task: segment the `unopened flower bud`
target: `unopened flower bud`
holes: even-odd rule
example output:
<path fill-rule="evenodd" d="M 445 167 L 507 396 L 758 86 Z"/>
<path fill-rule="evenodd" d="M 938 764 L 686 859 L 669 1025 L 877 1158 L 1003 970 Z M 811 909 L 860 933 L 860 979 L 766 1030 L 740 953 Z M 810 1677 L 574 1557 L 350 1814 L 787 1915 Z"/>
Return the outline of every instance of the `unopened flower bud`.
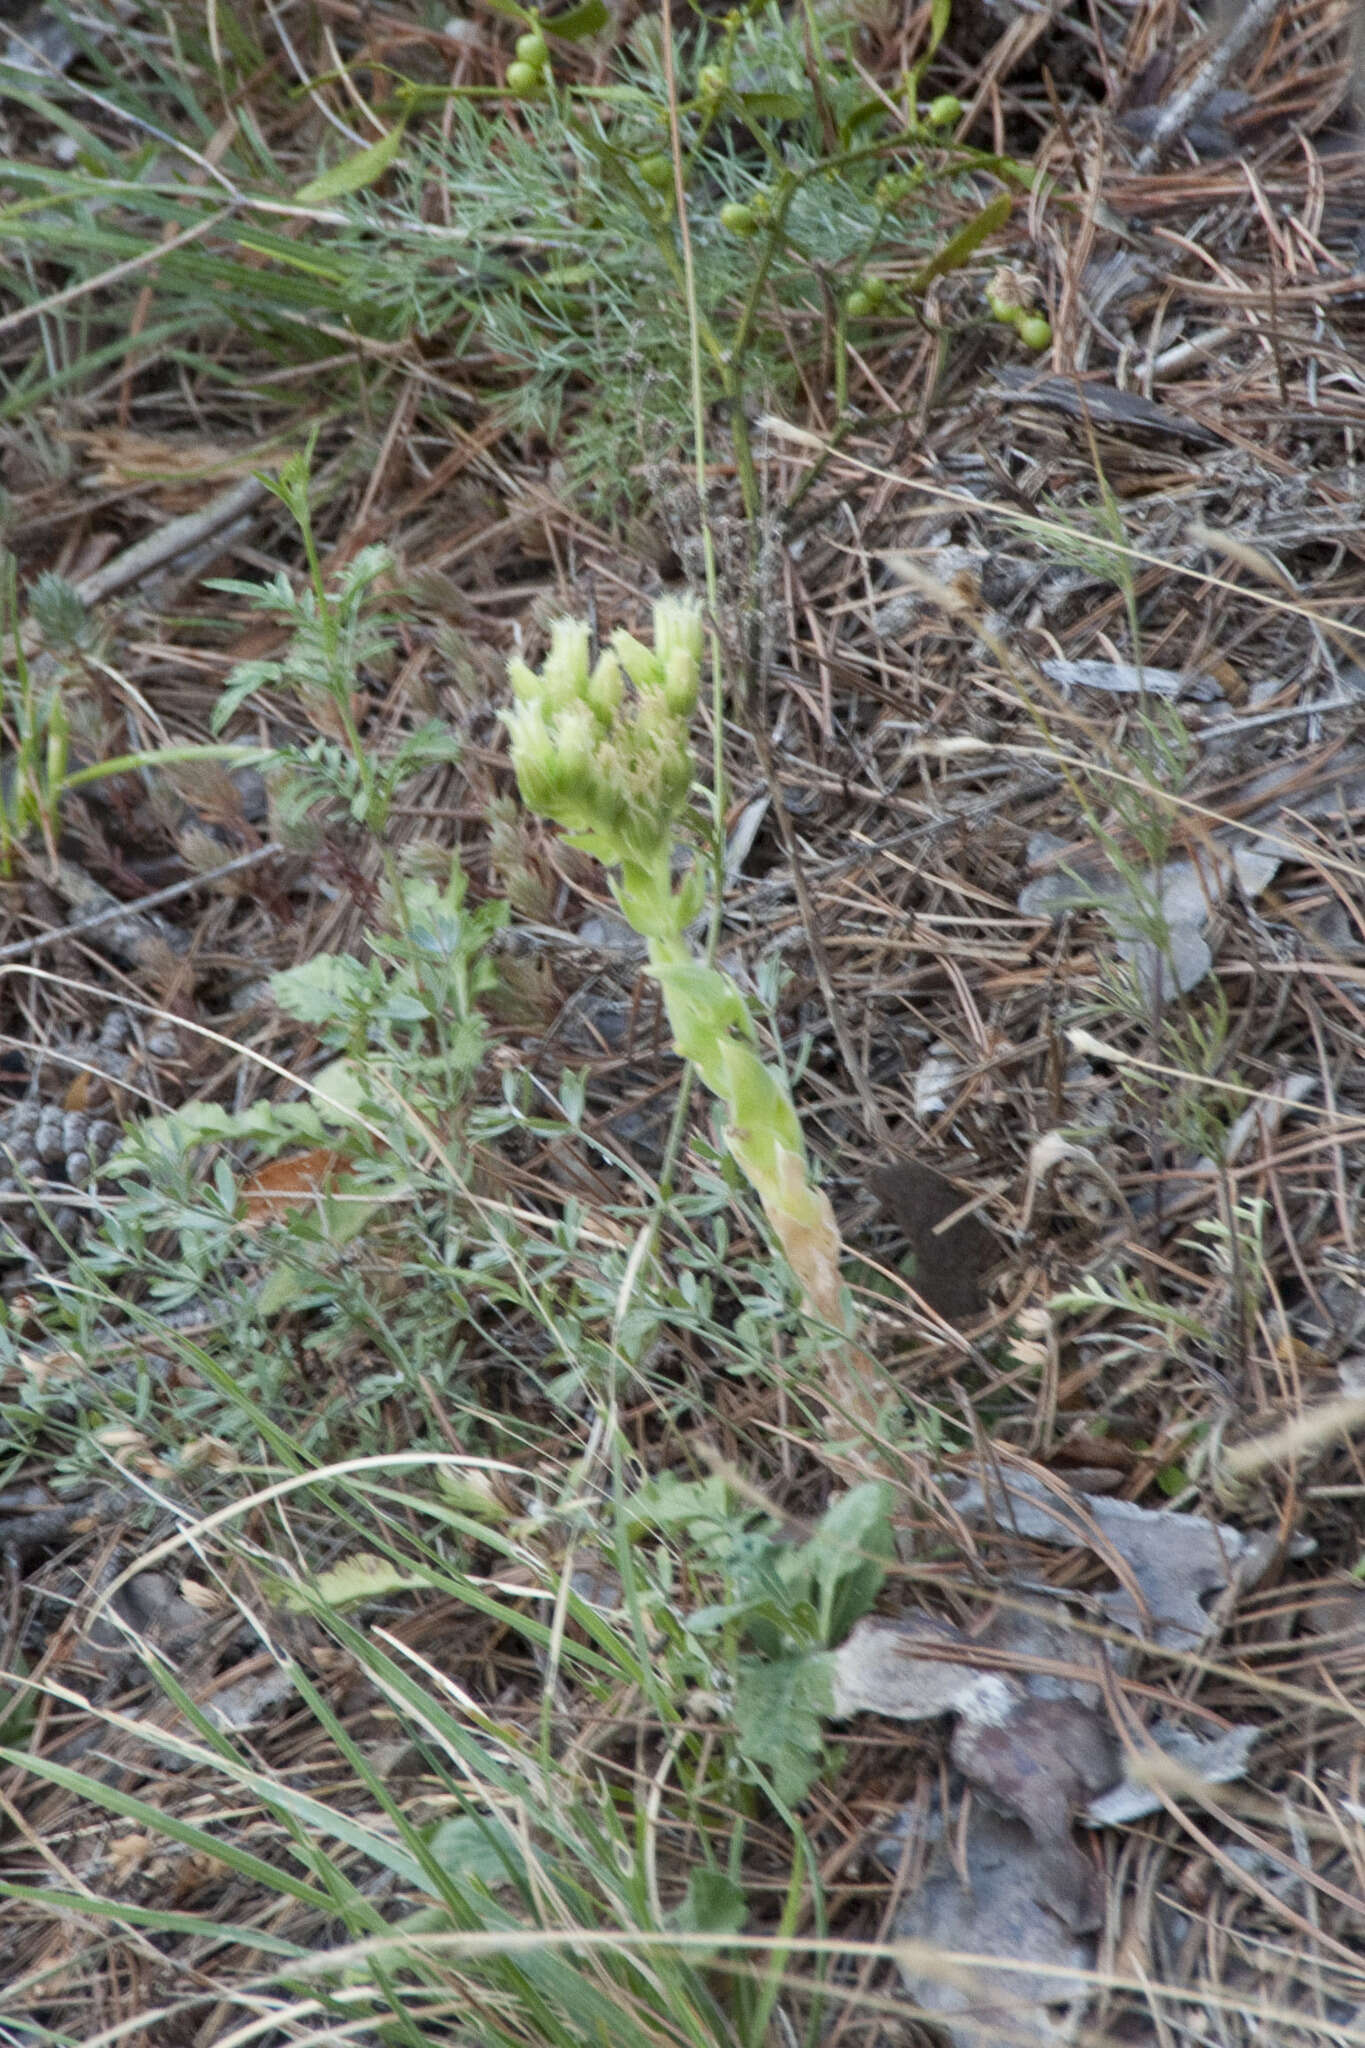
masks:
<path fill-rule="evenodd" d="M 874 192 L 874 198 L 877 205 L 888 210 L 902 203 L 910 195 L 915 181 L 906 173 L 891 173 L 882 177 L 878 182 Z"/>
<path fill-rule="evenodd" d="M 656 601 L 654 608 L 654 645 L 657 653 L 666 670 L 675 653 L 681 654 L 699 668 L 703 650 L 703 628 L 701 610 L 691 599 L 665 597 Z"/>
<path fill-rule="evenodd" d="M 692 923 L 704 911 L 707 894 L 707 880 L 703 867 L 694 859 L 677 886 L 678 923 L 684 928 Z"/>
<path fill-rule="evenodd" d="M 667 657 L 664 678 L 664 700 L 670 712 L 680 720 L 689 720 L 696 706 L 699 681 L 697 661 L 680 647 L 675 647 Z"/>
<path fill-rule="evenodd" d="M 588 681 L 586 695 L 588 704 L 602 725 L 609 726 L 619 711 L 623 696 L 623 680 L 617 659 L 610 650 L 605 650 L 600 656 Z"/>
<path fill-rule="evenodd" d="M 582 798 L 591 790 L 593 765 L 599 742 L 592 713 L 586 705 L 576 704 L 568 707 L 559 714 L 549 738 L 551 749 L 550 769 L 565 794 Z"/>
<path fill-rule="evenodd" d="M 534 701 L 522 701 L 513 709 L 500 714 L 509 734 L 512 762 L 523 797 L 528 806 L 547 815 L 552 815 L 555 798 L 554 782 L 547 769 L 552 751 L 549 732 L 540 704 Z"/>
<path fill-rule="evenodd" d="M 541 678 L 519 657 L 513 656 L 508 659 L 507 668 L 509 680 L 514 694 L 520 702 L 539 701 L 542 691 Z"/>
<path fill-rule="evenodd" d="M 743 238 L 751 236 L 757 231 L 758 217 L 754 207 L 740 202 L 725 203 L 720 209 L 719 218 L 721 225 L 730 233 Z"/>
<path fill-rule="evenodd" d="M 1037 279 L 1030 273 L 1009 265 L 999 265 L 989 280 L 986 291 L 987 301 L 995 318 L 1012 323 L 1014 314 L 1021 312 L 1026 313 L 1032 309 L 1039 289 Z"/>
<path fill-rule="evenodd" d="M 1019 315 L 1014 324 L 1021 339 L 1029 349 L 1040 351 L 1048 346 L 1052 339 L 1052 327 L 1046 315 L 1039 313 Z"/>
<path fill-rule="evenodd" d="M 559 708 L 584 696 L 588 680 L 589 630 L 586 621 L 560 618 L 551 627 L 551 647 L 542 671 L 542 692 L 549 705 Z"/>
<path fill-rule="evenodd" d="M 622 627 L 613 633 L 611 643 L 612 650 L 638 689 L 644 692 L 657 687 L 660 675 L 660 666 L 654 651 L 646 646 Z"/>
<path fill-rule="evenodd" d="M 670 820 L 676 817 L 686 805 L 691 790 L 693 766 L 689 753 L 679 749 L 662 756 L 659 766 L 659 778 L 661 805 Z"/>

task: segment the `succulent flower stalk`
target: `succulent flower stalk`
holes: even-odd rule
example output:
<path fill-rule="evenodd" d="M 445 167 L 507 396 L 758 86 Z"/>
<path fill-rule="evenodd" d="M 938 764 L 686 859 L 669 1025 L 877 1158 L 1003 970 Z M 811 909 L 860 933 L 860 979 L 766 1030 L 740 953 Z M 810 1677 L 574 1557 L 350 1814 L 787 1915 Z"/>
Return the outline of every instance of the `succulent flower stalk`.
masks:
<path fill-rule="evenodd" d="M 746 1002 L 732 978 L 695 954 L 685 934 L 705 904 L 705 875 L 694 852 L 676 879 L 674 857 L 694 778 L 689 726 L 699 693 L 703 642 L 701 612 L 689 602 L 665 598 L 655 603 L 653 648 L 621 629 L 592 665 L 588 629 L 581 621 L 561 620 L 552 629 L 550 651 L 539 673 L 515 658 L 508 665 L 515 706 L 502 714 L 509 732 L 513 766 L 526 805 L 562 826 L 572 842 L 613 870 L 612 887 L 624 915 L 646 942 L 650 971 L 659 984 L 676 1046 L 726 1108 L 726 1146 L 750 1183 L 801 1286 L 806 1311 L 840 1334 L 833 1398 L 842 1420 L 874 1431 L 884 1399 L 876 1366 L 855 1343 L 840 1274 L 840 1239 L 830 1203 L 811 1177 L 804 1139 L 785 1081 L 762 1057 Z"/>

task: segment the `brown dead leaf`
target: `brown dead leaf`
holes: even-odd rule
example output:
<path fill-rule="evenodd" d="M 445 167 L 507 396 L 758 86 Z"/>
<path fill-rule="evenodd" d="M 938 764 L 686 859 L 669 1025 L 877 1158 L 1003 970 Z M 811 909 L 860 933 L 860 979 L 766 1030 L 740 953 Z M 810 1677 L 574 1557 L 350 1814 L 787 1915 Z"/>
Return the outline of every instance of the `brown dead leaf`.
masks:
<path fill-rule="evenodd" d="M 248 1178 L 241 1188 L 246 1227 L 259 1228 L 269 1221 L 284 1221 L 303 1204 L 314 1203 L 350 1165 L 345 1155 L 326 1147 L 316 1147 L 271 1161 Z"/>
<path fill-rule="evenodd" d="M 994 1809 L 1024 1822 L 1038 1849 L 1029 1866 L 1045 1874 L 1048 1909 L 1074 1931 L 1090 1930 L 1101 1921 L 1101 1903 L 1094 1866 L 1072 1838 L 1073 1821 L 1097 1794 L 1114 1785 L 1121 1774 L 1118 1748 L 1099 1709 L 1099 1688 L 1086 1672 L 1094 1668 L 1084 1639 L 1074 1637 L 1059 1606 L 1058 1622 L 1002 1610 L 981 1631 L 969 1636 L 951 1624 L 923 1615 L 892 1621 L 865 1617 L 832 1656 L 832 1694 L 836 1717 L 867 1709 L 910 1721 L 957 1714 L 950 1755 L 964 1777 L 986 1795 Z M 1060 1667 L 1057 1673 L 1000 1668 L 1005 1661 Z"/>
<path fill-rule="evenodd" d="M 985 1277 L 1001 1260 L 1001 1247 L 989 1228 L 974 1214 L 960 1214 L 968 1200 L 948 1179 L 918 1161 L 903 1158 L 870 1174 L 868 1184 L 887 1220 L 895 1225 L 913 1262 L 907 1276 L 915 1290 L 939 1316 L 960 1329 L 979 1320 L 986 1310 Z"/>
<path fill-rule="evenodd" d="M 133 1833 L 118 1837 L 110 1843 L 107 1854 L 107 1872 L 113 1888 L 117 1890 L 125 1886 L 152 1856 L 157 1846 L 155 1839 L 148 1833 Z"/>
<path fill-rule="evenodd" d="M 1365 1584 L 1351 1580 L 1339 1580 L 1326 1583 L 1302 1612 L 1308 1632 L 1320 1639 L 1315 1649 L 1325 1671 L 1331 1671 L 1339 1681 L 1348 1674 L 1365 1672 Z"/>
<path fill-rule="evenodd" d="M 117 428 L 94 431 L 84 436 L 89 458 L 96 467 L 95 480 L 100 488 L 117 490 L 144 487 L 161 510 L 178 513 L 195 509 L 228 479 L 251 474 L 254 460 L 248 452 L 235 451 L 198 439 L 177 441 Z"/>
<path fill-rule="evenodd" d="M 92 1077 L 89 1072 L 83 1071 L 75 1076 L 67 1090 L 63 1099 L 63 1108 L 65 1112 L 85 1112 L 89 1109 L 92 1081 Z"/>
<path fill-rule="evenodd" d="M 979 1665 L 971 1661 L 972 1644 L 957 1627 L 925 1616 L 904 1617 L 893 1621 L 870 1615 L 858 1622 L 832 1657 L 833 1714 L 840 1719 L 865 1710 L 904 1720 L 932 1719 L 958 1709 L 983 1677 Z M 1005 1680 L 993 1681 L 1008 1690 Z"/>
<path fill-rule="evenodd" d="M 1160 1716 L 1144 1730 L 1142 1744 L 1126 1759 L 1124 1778 L 1092 1799 L 1082 1818 L 1091 1826 L 1118 1826 L 1160 1811 L 1167 1798 L 1184 1797 L 1198 1805 L 1207 1799 L 1209 1787 L 1237 1781 L 1245 1775 L 1255 1745 L 1263 1731 L 1250 1724 L 1237 1724 L 1208 1737 Z"/>

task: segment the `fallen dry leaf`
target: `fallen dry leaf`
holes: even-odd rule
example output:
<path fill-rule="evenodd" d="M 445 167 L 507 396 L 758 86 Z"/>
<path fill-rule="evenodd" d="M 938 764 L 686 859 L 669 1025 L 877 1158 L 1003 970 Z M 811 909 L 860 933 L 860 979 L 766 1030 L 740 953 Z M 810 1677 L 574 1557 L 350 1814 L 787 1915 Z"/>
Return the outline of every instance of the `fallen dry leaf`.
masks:
<path fill-rule="evenodd" d="M 967 1199 L 948 1179 L 918 1161 L 902 1159 L 873 1171 L 867 1184 L 881 1206 L 884 1216 L 894 1224 L 914 1263 L 907 1276 L 914 1289 L 942 1319 L 960 1328 L 977 1321 L 986 1311 L 985 1277 L 1001 1260 L 1001 1247 L 989 1228 L 974 1214 L 962 1215 L 954 1222 L 947 1221 L 963 1209 Z"/>
<path fill-rule="evenodd" d="M 1206 923 L 1236 887 L 1251 901 L 1275 878 L 1283 857 L 1262 840 L 1250 840 L 1244 834 L 1196 857 L 1178 859 L 1130 878 L 1120 874 L 1099 854 L 1073 855 L 1051 834 L 1038 834 L 1030 844 L 1030 863 L 1048 868 L 1019 892 L 1018 909 L 1027 916 L 1055 916 L 1072 909 L 1095 909 L 1113 930 L 1116 953 L 1133 964 L 1145 997 L 1167 1001 L 1196 987 L 1212 966 L 1213 952 L 1204 934 Z M 1164 929 L 1164 943 L 1158 944 L 1150 934 L 1156 918 Z"/>
<path fill-rule="evenodd" d="M 1208 1784 L 1230 1783 L 1245 1775 L 1253 1746 L 1262 1731 L 1243 1723 L 1209 1737 L 1200 1736 L 1159 1717 L 1144 1731 L 1151 1750 L 1129 1761 L 1123 1780 L 1092 1799 L 1081 1817 L 1091 1826 L 1121 1825 L 1161 1810 L 1163 1803 L 1158 1786 L 1177 1796 L 1192 1777 Z M 1176 1770 L 1162 1770 L 1162 1759 Z"/>
<path fill-rule="evenodd" d="M 1096 1712 L 1074 1700 L 1022 1698 L 1011 1702 L 998 1719 L 964 1712 L 955 1730 L 949 1754 L 965 1777 L 985 1792 L 995 1806 L 1023 1821 L 1039 1845 L 1070 1848 L 1070 1827 L 1077 1813 L 1113 1785 L 1119 1768 L 1116 1741 Z M 1071 1891 L 1065 1900 L 1053 1902 L 1071 1926 L 1091 1926 L 1095 1918 L 1075 1918 Z M 1093 1894 L 1084 1911 L 1095 1914 Z"/>
<path fill-rule="evenodd" d="M 1073 2040 L 1089 1987 L 1081 1973 L 1095 1967 L 1094 1936 L 1069 1926 L 1047 1901 L 1056 1878 L 1052 1858 L 1021 1822 L 976 1807 L 964 1843 L 938 1842 L 922 1879 L 903 1904 L 893 1924 L 893 1936 L 944 1956 L 941 1963 L 931 1964 L 928 1955 L 911 1956 L 900 1965 L 903 1984 L 916 2005 L 935 2018 L 956 2048 L 1059 2048 Z"/>
<path fill-rule="evenodd" d="M 313 1203 L 334 1184 L 350 1163 L 344 1155 L 330 1148 L 317 1147 L 275 1159 L 244 1180 L 241 1191 L 246 1227 L 257 1228 L 269 1221 L 284 1221 L 304 1203 Z"/>
<path fill-rule="evenodd" d="M 1082 688 L 1120 695 L 1154 695 L 1170 699 L 1189 697 L 1201 702 L 1215 701 L 1223 694 L 1213 677 L 1202 671 L 1192 675 L 1163 668 L 1139 667 L 1131 663 L 1086 659 L 1055 658 L 1043 660 L 1040 665 L 1044 674 L 1066 691 Z"/>
<path fill-rule="evenodd" d="M 116 428 L 92 431 L 84 435 L 89 458 L 96 467 L 96 481 L 101 489 L 144 489 L 162 511 L 181 512 L 195 508 L 228 478 L 252 475 L 254 458 L 250 451 L 230 449 L 195 438 L 179 441 Z"/>
<path fill-rule="evenodd" d="M 958 1716 L 950 1751 L 953 1762 L 998 1811 L 1024 1823 L 1036 1846 L 1028 1867 L 1043 1882 L 1051 1911 L 1075 1932 L 1094 1928 L 1102 1914 L 1095 1868 L 1074 1842 L 1072 1822 L 1096 1794 L 1114 1784 L 1120 1770 L 1117 1746 L 1099 1707 L 1100 1687 L 1082 1674 L 1094 1666 L 1095 1649 L 1059 1622 L 1002 1610 L 971 1637 L 949 1623 L 919 1615 L 894 1622 L 866 1617 L 834 1653 L 832 1693 L 836 1717 L 865 1709 L 912 1721 L 952 1713 Z M 1077 1675 L 998 1668 L 1005 1658 L 1079 1668 Z"/>
<path fill-rule="evenodd" d="M 1233 1585 L 1250 1586 L 1262 1575 L 1275 1551 L 1273 1539 L 1171 1510 L 1149 1510 L 1118 1498 L 1074 1493 L 1020 1471 L 1000 1471 L 985 1484 L 974 1480 L 954 1492 L 953 1504 L 964 1517 L 991 1521 L 1024 1537 L 1062 1547 L 1088 1547 L 1120 1577 L 1119 1589 L 1098 1596 L 1109 1621 L 1160 1647 L 1197 1649 L 1211 1634 L 1210 1604 Z"/>
<path fill-rule="evenodd" d="M 953 1714 L 950 1760 L 979 1795 L 954 1826 L 951 1848 L 942 1837 L 895 1924 L 897 1936 L 953 1956 L 940 1968 L 918 1954 L 902 1962 L 902 1979 L 914 2000 L 941 2023 L 956 2048 L 984 2048 L 1006 2040 L 1023 2048 L 1056 2048 L 1073 2038 L 1085 1989 L 1071 1973 L 1093 1968 L 1106 1903 L 1100 1867 L 1076 1840 L 1075 1824 L 1115 1825 L 1160 1809 L 1164 1799 L 1242 1777 L 1259 1731 L 1245 1724 L 1205 1737 L 1158 1716 L 1123 1772 L 1121 1753 L 1105 1712 L 1103 1677 L 1122 1677 L 1128 1662 L 1123 1650 L 1074 1627 L 1065 1596 L 1034 1591 L 1029 1610 L 1004 1604 L 970 1632 L 936 1616 L 864 1617 L 830 1658 L 834 1717 L 869 1711 L 916 1722 Z M 1048 1488 L 1030 1473 L 1008 1472 L 958 1491 L 958 1511 L 1003 1522 L 1038 1541 L 1092 1547 L 1120 1577 L 1120 1590 L 1100 1597 L 1111 1620 L 1163 1646 L 1192 1644 L 1210 1630 L 1202 1599 L 1256 1574 L 1271 1553 L 1260 1540 L 1192 1516 Z"/>
<path fill-rule="evenodd" d="M 869 1616 L 858 1622 L 832 1656 L 832 1713 L 839 1720 L 864 1710 L 910 1721 L 934 1718 L 957 1709 L 982 1680 L 982 1667 L 969 1661 L 970 1642 L 956 1627 L 925 1616 L 888 1620 Z"/>

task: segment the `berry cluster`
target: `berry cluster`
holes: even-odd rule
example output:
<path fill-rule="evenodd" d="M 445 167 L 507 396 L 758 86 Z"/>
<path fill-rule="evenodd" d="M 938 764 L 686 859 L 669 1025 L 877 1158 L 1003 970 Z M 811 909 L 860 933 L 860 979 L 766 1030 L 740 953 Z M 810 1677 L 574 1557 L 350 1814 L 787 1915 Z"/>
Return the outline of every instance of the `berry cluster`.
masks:
<path fill-rule="evenodd" d="M 517 98 L 528 98 L 540 92 L 546 82 L 549 70 L 549 52 L 547 43 L 538 30 L 534 29 L 522 34 L 516 41 L 514 60 L 507 70 L 505 81 L 508 90 Z"/>

